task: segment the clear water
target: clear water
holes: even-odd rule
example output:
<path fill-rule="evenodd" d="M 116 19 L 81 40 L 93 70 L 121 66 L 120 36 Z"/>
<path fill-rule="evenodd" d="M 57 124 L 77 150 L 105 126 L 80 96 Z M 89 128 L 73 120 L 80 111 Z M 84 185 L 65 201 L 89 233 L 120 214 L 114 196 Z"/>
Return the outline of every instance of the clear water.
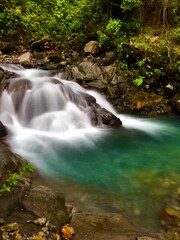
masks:
<path fill-rule="evenodd" d="M 7 126 L 10 134 L 8 141 L 13 150 L 35 164 L 40 171 L 50 179 L 61 192 L 65 194 L 68 201 L 81 208 L 95 211 L 118 212 L 127 214 L 144 226 L 154 229 L 160 229 L 160 215 L 172 193 L 180 187 L 180 136 L 179 129 L 180 125 L 179 118 L 160 119 L 135 117 L 118 114 L 106 100 L 99 94 L 93 91 L 87 91 L 71 81 L 64 81 L 58 76 L 51 76 L 48 72 L 39 70 L 26 70 L 21 67 L 9 66 L 1 66 L 6 70 L 16 73 L 18 77 L 10 79 L 10 86 L 12 90 L 15 83 L 24 79 L 30 81 L 32 88 L 23 88 L 24 96 L 21 90 L 3 91 L 0 101 L 1 110 L 0 115 L 1 121 Z M 86 110 L 86 104 L 79 92 L 90 94 L 96 98 L 98 103 L 121 118 L 124 126 L 119 129 L 110 129 L 92 126 Z M 78 101 L 78 106 L 71 101 L 72 97 Z M 51 84 L 56 80 L 56 85 Z"/>

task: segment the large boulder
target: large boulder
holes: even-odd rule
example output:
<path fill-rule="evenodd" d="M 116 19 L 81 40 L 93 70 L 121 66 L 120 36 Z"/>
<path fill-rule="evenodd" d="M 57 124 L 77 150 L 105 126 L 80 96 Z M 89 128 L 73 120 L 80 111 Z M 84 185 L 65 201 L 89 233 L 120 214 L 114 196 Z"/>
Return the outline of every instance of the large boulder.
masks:
<path fill-rule="evenodd" d="M 60 193 L 55 191 L 48 187 L 43 185 L 39 185 L 31 189 L 29 193 L 25 198 L 23 202 L 23 205 L 27 212 L 31 212 L 34 216 L 39 217 L 44 217 L 50 221 L 50 223 L 55 225 L 60 228 L 61 227 L 69 221 L 69 216 L 67 210 L 65 206 L 65 202 L 64 198 Z"/>
<path fill-rule="evenodd" d="M 10 214 L 11 214 L 16 207 L 18 207 L 26 192 L 30 187 L 30 178 L 31 177 L 27 176 L 21 178 L 19 182 L 17 178 L 17 185 L 13 186 L 10 190 L 10 191 L 1 191 L 0 196 L 0 218 L 5 218 Z M 9 178 L 10 174 L 19 173 L 25 164 L 25 161 L 20 157 L 12 153 L 7 147 L 2 144 L 0 144 L 0 160 L 1 158 L 0 165 L 0 189 L 2 190 L 3 188 L 3 184 L 7 184 L 7 179 Z"/>

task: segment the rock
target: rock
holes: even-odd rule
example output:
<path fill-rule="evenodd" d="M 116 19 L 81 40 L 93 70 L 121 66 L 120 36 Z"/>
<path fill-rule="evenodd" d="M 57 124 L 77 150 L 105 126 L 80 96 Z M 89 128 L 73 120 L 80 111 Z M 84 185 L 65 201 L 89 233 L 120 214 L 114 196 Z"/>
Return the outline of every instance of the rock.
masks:
<path fill-rule="evenodd" d="M 98 116 L 100 117 L 103 124 L 107 126 L 114 127 L 121 127 L 122 125 L 122 123 L 120 119 L 118 118 L 113 114 L 107 110 L 103 108 L 99 108 L 97 111 Z"/>
<path fill-rule="evenodd" d="M 107 76 L 109 80 L 108 82 L 111 82 L 116 72 L 116 68 L 113 66 L 110 65 L 103 68 L 104 75 L 105 74 L 107 74 Z"/>
<path fill-rule="evenodd" d="M 48 58 L 51 62 L 58 63 L 62 60 L 62 57 L 58 54 L 50 54 L 52 55 L 48 56 Z"/>
<path fill-rule="evenodd" d="M 29 52 L 25 52 L 27 53 L 24 53 L 20 56 L 18 58 L 20 65 L 21 63 L 25 63 L 28 62 L 26 63 L 30 62 L 31 58 L 31 53 Z"/>
<path fill-rule="evenodd" d="M 0 165 L 0 182 L 2 182 L 5 177 L 9 174 L 14 173 L 12 172 L 17 172 L 19 168 L 21 168 L 23 165 L 22 159 L 16 155 L 11 152 L 7 147 L 0 143 L 0 160 L 1 158 Z M 1 204 L 0 206 L 2 206 Z"/>
<path fill-rule="evenodd" d="M 93 54 L 97 54 L 99 49 L 98 46 L 98 42 L 96 41 L 91 41 L 87 43 L 84 48 L 84 52 L 87 53 Z"/>
<path fill-rule="evenodd" d="M 73 66 L 71 70 L 72 74 L 72 78 L 75 80 L 81 80 L 81 82 L 84 78 L 84 74 L 80 72 L 77 66 L 74 66 L 74 68 Z"/>
<path fill-rule="evenodd" d="M 15 208 L 17 208 L 20 202 L 23 198 L 26 193 L 27 189 L 28 191 L 30 187 L 30 176 L 25 176 L 27 177 L 23 177 L 20 179 L 22 180 L 17 182 L 17 186 L 13 187 L 12 187 L 10 192 L 6 192 L 0 193 L 0 218 L 6 219 L 6 217 L 12 213 Z M 1 186 L 10 174 L 15 173 L 17 173 L 22 169 L 26 162 L 23 159 L 16 155 L 11 152 L 7 147 L 2 144 L 0 144 L 0 160 L 1 158 L 0 165 L 0 178 Z"/>
<path fill-rule="evenodd" d="M 110 52 L 106 52 L 105 55 L 101 61 L 101 65 L 106 66 L 111 64 L 115 59 L 115 53 L 112 51 L 108 51 Z"/>
<path fill-rule="evenodd" d="M 0 122 L 0 139 L 6 137 L 8 134 L 7 128 L 5 127 L 1 121 Z"/>
<path fill-rule="evenodd" d="M 0 70 L 0 82 L 3 80 L 4 76 L 4 71 Z"/>
<path fill-rule="evenodd" d="M 90 61 L 84 60 L 84 61 L 80 63 L 78 67 L 79 71 L 83 73 L 84 75 L 84 80 L 88 81 L 92 81 L 98 79 L 102 73 L 101 69 L 98 65 L 97 63 L 94 63 Z"/>
<path fill-rule="evenodd" d="M 86 85 L 84 87 L 90 88 L 93 89 L 98 90 L 102 93 L 107 93 L 107 85 L 104 84 L 104 82 L 103 84 L 101 80 L 93 80 L 95 81 L 87 82 L 86 81 Z"/>
<path fill-rule="evenodd" d="M 173 97 L 171 103 L 172 101 L 172 105 L 179 114 L 180 112 L 180 92 L 176 93 Z"/>
<path fill-rule="evenodd" d="M 31 43 L 30 48 L 32 51 L 36 51 L 38 52 L 43 51 L 47 49 L 48 43 L 50 41 L 48 37 L 43 37 L 42 39 L 35 41 Z"/>
<path fill-rule="evenodd" d="M 165 88 L 168 92 L 173 92 L 174 90 L 174 86 L 170 83 L 166 85 Z"/>
<path fill-rule="evenodd" d="M 39 186 L 33 188 L 25 198 L 23 201 L 23 204 L 26 210 L 32 212 L 35 216 L 40 217 L 47 218 L 50 222 L 58 227 L 62 227 L 64 225 L 68 223 L 69 219 L 68 213 L 66 208 L 65 206 L 65 202 L 64 198 L 60 193 L 55 191 L 50 188 L 43 185 L 39 185 Z"/>

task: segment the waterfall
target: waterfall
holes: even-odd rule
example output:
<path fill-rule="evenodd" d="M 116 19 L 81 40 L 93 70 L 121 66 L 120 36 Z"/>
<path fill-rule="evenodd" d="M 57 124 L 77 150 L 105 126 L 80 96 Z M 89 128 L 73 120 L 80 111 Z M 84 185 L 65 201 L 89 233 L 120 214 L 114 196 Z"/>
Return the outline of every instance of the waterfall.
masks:
<path fill-rule="evenodd" d="M 83 145 L 84 146 L 93 147 L 97 140 L 109 132 L 109 129 L 104 127 L 100 119 L 94 111 L 96 106 L 100 106 L 113 114 L 118 118 L 122 119 L 124 128 L 134 128 L 151 134 L 159 131 L 163 131 L 164 127 L 158 123 L 154 123 L 148 120 L 139 119 L 128 116 L 118 114 L 108 101 L 100 94 L 92 90 L 86 90 L 76 83 L 72 81 L 67 81 L 62 79 L 60 74 L 54 74 L 49 71 L 34 69 L 25 69 L 21 66 L 6 64 L 0 66 L 4 70 L 13 73 L 7 81 L 7 86 L 1 94 L 0 101 L 0 120 L 8 129 L 9 135 L 7 140 L 14 151 L 26 158 L 31 160 L 34 164 L 39 165 L 37 159 L 50 157 L 55 154 L 54 149 L 60 149 L 66 146 L 78 148 Z M 96 125 L 91 122 L 96 117 L 98 118 Z"/>

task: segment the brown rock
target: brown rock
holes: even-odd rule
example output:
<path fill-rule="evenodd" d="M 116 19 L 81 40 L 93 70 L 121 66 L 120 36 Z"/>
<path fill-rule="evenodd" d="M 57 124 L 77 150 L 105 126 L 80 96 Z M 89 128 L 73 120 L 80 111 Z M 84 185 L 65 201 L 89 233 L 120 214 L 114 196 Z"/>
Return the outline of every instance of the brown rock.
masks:
<path fill-rule="evenodd" d="M 30 192 L 25 198 L 23 202 L 23 204 L 26 210 L 32 212 L 35 216 L 39 217 L 43 217 L 50 221 L 50 223 L 51 223 L 59 227 L 61 227 L 66 224 L 68 223 L 69 218 L 67 210 L 65 206 L 65 201 L 63 196 L 58 192 L 57 192 L 50 188 L 43 185 L 39 185 L 39 186 L 33 188 Z"/>
<path fill-rule="evenodd" d="M 98 48 L 98 42 L 96 41 L 91 41 L 89 42 L 85 45 L 84 50 L 85 53 L 96 54 L 97 53 L 99 49 Z"/>

